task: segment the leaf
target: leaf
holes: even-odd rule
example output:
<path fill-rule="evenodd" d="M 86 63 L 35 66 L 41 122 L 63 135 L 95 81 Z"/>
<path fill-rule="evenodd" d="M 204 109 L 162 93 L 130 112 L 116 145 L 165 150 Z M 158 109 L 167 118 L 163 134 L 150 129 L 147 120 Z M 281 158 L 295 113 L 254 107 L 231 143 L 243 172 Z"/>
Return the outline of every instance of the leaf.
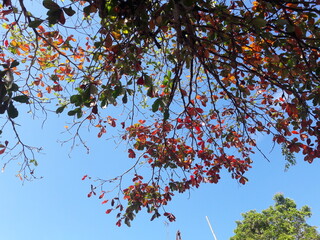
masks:
<path fill-rule="evenodd" d="M 135 158 L 136 156 L 135 152 L 131 149 L 128 149 L 129 157 L 130 158 Z"/>
<path fill-rule="evenodd" d="M 255 27 L 260 28 L 265 27 L 267 23 L 265 19 L 258 17 L 252 20 L 252 23 Z"/>
<path fill-rule="evenodd" d="M 59 20 L 58 20 L 61 24 L 65 24 L 66 21 L 63 11 L 59 11 L 60 16 L 59 14 Z"/>
<path fill-rule="evenodd" d="M 34 159 L 30 160 L 30 163 L 34 164 L 34 166 L 38 166 L 38 162 Z"/>
<path fill-rule="evenodd" d="M 105 46 L 106 48 L 110 48 L 111 47 L 113 42 L 112 39 L 111 35 L 109 33 L 106 37 L 105 42 Z"/>
<path fill-rule="evenodd" d="M 98 106 L 96 105 L 95 104 L 92 108 L 92 113 L 94 114 L 98 114 Z"/>
<path fill-rule="evenodd" d="M 152 106 L 152 111 L 154 112 L 158 111 L 160 105 L 163 105 L 163 102 L 161 98 L 157 98 L 159 99 L 156 99 Z"/>
<path fill-rule="evenodd" d="M 19 86 L 16 84 L 14 82 L 9 90 L 13 92 L 17 92 L 19 90 Z"/>
<path fill-rule="evenodd" d="M 69 116 L 75 116 L 73 115 L 77 114 L 77 110 L 72 110 L 67 113 Z"/>
<path fill-rule="evenodd" d="M 81 111 L 77 111 L 77 118 L 81 118 L 83 115 L 83 113 L 81 109 L 79 110 Z"/>
<path fill-rule="evenodd" d="M 16 118 L 18 115 L 18 111 L 14 106 L 12 102 L 11 102 L 8 108 L 8 116 L 11 118 Z"/>
<path fill-rule="evenodd" d="M 122 101 L 125 105 L 128 101 L 127 93 L 125 91 L 124 97 L 123 95 Z"/>
<path fill-rule="evenodd" d="M 110 212 L 114 209 L 108 209 L 107 211 L 106 209 L 106 214 L 112 213 Z"/>
<path fill-rule="evenodd" d="M 43 2 L 43 6 L 48 9 L 51 10 L 56 10 L 60 9 L 60 6 L 58 4 L 51 0 L 44 0 Z"/>
<path fill-rule="evenodd" d="M 125 218 L 125 224 L 129 227 L 131 227 L 130 219 L 128 218 L 129 217 Z"/>
<path fill-rule="evenodd" d="M 104 197 L 105 193 L 104 191 L 99 197 L 99 199 L 102 199 Z"/>
<path fill-rule="evenodd" d="M 40 20 L 36 20 L 29 22 L 29 25 L 28 26 L 32 28 L 36 28 L 40 26 L 44 21 L 45 20 L 38 19 Z"/>
<path fill-rule="evenodd" d="M 0 150 L 0 154 L 3 154 L 5 152 L 6 148 L 4 148 Z"/>
<path fill-rule="evenodd" d="M 68 16 L 72 16 L 76 13 L 72 8 L 72 7 L 67 8 L 65 7 L 64 6 L 63 10 Z"/>
<path fill-rule="evenodd" d="M 19 65 L 19 62 L 16 60 L 15 60 L 11 63 L 10 68 L 13 68 Z"/>
<path fill-rule="evenodd" d="M 83 101 L 82 96 L 80 95 L 72 95 L 70 98 L 70 102 L 76 105 L 77 106 L 81 105 Z"/>
<path fill-rule="evenodd" d="M 63 106 L 62 106 L 58 108 L 57 107 L 56 113 L 58 114 L 63 112 L 66 107 L 66 105 L 65 105 Z"/>
<path fill-rule="evenodd" d="M 3 0 L 3 5 L 6 6 L 11 6 L 12 2 L 11 4 L 11 0 Z"/>
<path fill-rule="evenodd" d="M 86 175 L 82 177 L 82 180 L 84 180 L 89 176 L 87 175 Z"/>
<path fill-rule="evenodd" d="M 50 10 L 47 12 L 48 18 L 47 18 L 50 25 L 56 24 L 56 23 L 60 22 L 61 14 L 62 13 L 63 15 L 63 11 L 60 9 L 56 10 Z"/>
<path fill-rule="evenodd" d="M 144 85 L 145 82 L 143 77 L 141 77 L 137 80 L 137 84 L 140 85 Z"/>
<path fill-rule="evenodd" d="M 26 95 L 22 95 L 14 97 L 12 99 L 17 102 L 24 103 L 29 103 L 29 97 Z"/>

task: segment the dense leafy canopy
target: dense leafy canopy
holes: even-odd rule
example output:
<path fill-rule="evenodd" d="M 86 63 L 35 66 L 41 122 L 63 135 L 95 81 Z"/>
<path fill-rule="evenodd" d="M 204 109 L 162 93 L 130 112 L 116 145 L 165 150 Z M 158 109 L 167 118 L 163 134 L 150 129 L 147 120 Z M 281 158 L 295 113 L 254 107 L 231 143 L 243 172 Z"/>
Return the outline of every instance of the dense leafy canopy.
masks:
<path fill-rule="evenodd" d="M 54 110 L 56 114 L 67 115 L 74 119 L 74 125 L 69 128 L 74 135 L 73 142 L 79 141 L 87 148 L 81 134 L 81 129 L 87 126 L 97 127 L 99 139 L 110 128 L 119 126 L 119 134 L 128 145 L 128 157 L 134 159 L 133 166 L 125 174 L 134 173 L 133 184 L 124 189 L 120 186 L 124 174 L 109 180 L 99 180 L 102 191 L 100 197 L 105 204 L 103 187 L 105 183 L 118 182 L 120 187 L 119 195 L 110 201 L 112 207 L 107 212 L 118 211 L 119 227 L 123 219 L 127 225 L 142 208 L 146 208 L 154 220 L 177 191 L 181 193 L 205 183 L 218 183 L 221 169 L 227 169 L 233 178 L 244 185 L 248 179 L 243 175 L 251 166 L 253 152 L 261 152 L 255 140 L 261 134 L 271 135 L 274 143 L 280 144 L 289 165 L 294 163 L 294 153 L 301 153 L 306 161 L 311 163 L 320 156 L 319 142 L 320 138 L 320 75 L 319 54 L 320 40 L 319 1 L 255 1 L 249 4 L 245 1 L 177 0 L 100 0 L 40 1 L 34 13 L 29 1 L 20 0 L 16 2 L 5 0 L 0 10 L 0 18 L 3 28 L 3 47 L 0 51 L 0 61 L 3 68 L 0 74 L 0 112 L 5 120 L 2 129 L 4 138 L 0 153 L 11 159 L 23 158 L 19 175 L 22 179 L 32 177 L 36 163 L 34 153 L 36 149 L 21 140 L 16 125 L 26 105 L 33 114 L 42 114 Z M 138 171 L 138 164 L 150 166 L 150 174 L 143 176 Z M 5 141 L 5 134 L 15 133 L 17 143 Z M 115 109 L 122 114 L 111 116 L 109 109 Z M 171 222 L 175 219 L 174 215 L 163 210 Z M 96 193 L 98 186 L 93 186 L 88 196 Z M 39 13 L 39 6 L 43 6 L 43 12 Z"/>
<path fill-rule="evenodd" d="M 237 221 L 237 227 L 235 230 L 235 235 L 230 240 L 252 240 L 258 239 L 261 240 L 271 240 L 275 239 L 280 240 L 288 240 L 292 239 L 307 240 L 315 240 L 320 239 L 320 234 L 316 231 L 316 227 L 311 226 L 306 223 L 307 218 L 311 217 L 311 211 L 308 206 L 304 206 L 299 210 L 293 200 L 286 198 L 281 194 L 274 195 L 275 205 L 259 213 L 254 210 L 249 211 L 249 212 L 242 214 L 244 219 L 241 221 Z"/>

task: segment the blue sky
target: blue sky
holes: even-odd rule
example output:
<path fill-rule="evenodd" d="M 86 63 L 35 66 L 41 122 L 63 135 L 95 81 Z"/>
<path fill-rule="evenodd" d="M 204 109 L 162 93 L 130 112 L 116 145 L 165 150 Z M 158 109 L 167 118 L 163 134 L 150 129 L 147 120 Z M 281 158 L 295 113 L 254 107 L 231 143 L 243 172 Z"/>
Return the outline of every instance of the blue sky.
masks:
<path fill-rule="evenodd" d="M 18 168 L 17 162 L 12 162 L 0 176 L 0 189 L 1 193 L 0 206 L 2 206 L 0 227 L 1 239 L 11 240 L 24 239 L 28 240 L 87 239 L 119 239 L 164 240 L 175 239 L 175 234 L 178 229 L 182 234 L 183 240 L 205 239 L 213 239 L 205 218 L 208 216 L 218 239 L 223 240 L 232 236 L 236 220 L 241 220 L 241 213 L 254 209 L 260 211 L 273 204 L 273 195 L 280 192 L 295 200 L 299 208 L 304 205 L 309 205 L 312 209 L 313 215 L 308 224 L 319 226 L 320 214 L 320 191 L 317 185 L 320 179 L 319 171 L 320 167 L 317 161 L 312 164 L 306 163 L 298 159 L 298 164 L 290 168 L 288 172 L 284 172 L 284 160 L 279 150 L 275 148 L 271 153 L 272 143 L 265 137 L 260 137 L 258 141 L 272 162 L 268 162 L 259 154 L 255 154 L 255 163 L 247 175 L 249 182 L 244 186 L 231 179 L 228 173 L 224 173 L 221 181 L 217 184 L 206 184 L 185 194 L 177 195 L 167 209 L 178 217 L 176 222 L 170 223 L 164 218 L 157 219 L 150 223 L 150 214 L 140 213 L 129 229 L 126 225 L 120 228 L 115 225 L 116 219 L 112 213 L 108 215 L 104 213 L 108 206 L 103 206 L 98 198 L 87 198 L 91 181 L 81 181 L 83 175 L 88 174 L 92 176 L 109 178 L 122 172 L 131 163 L 121 145 L 115 150 L 116 144 L 111 140 L 106 141 L 107 135 L 98 140 L 95 132 L 87 135 L 86 139 L 91 147 L 91 153 L 87 155 L 83 147 L 76 147 L 70 154 L 70 145 L 61 146 L 56 140 L 67 139 L 67 134 L 59 134 L 64 131 L 64 116 L 49 118 L 42 129 L 40 120 L 33 120 L 22 113 L 17 122 L 23 124 L 20 128 L 22 137 L 32 143 L 44 146 L 43 154 L 38 155 L 39 165 L 37 169 L 37 175 L 44 178 L 23 184 L 18 178 L 14 177 Z"/>

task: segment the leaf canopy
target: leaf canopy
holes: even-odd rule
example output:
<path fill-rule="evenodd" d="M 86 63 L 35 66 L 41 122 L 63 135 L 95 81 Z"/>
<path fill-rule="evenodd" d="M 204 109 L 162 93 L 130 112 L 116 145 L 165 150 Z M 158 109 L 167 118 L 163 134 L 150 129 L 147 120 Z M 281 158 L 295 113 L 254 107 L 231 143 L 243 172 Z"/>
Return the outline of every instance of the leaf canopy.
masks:
<path fill-rule="evenodd" d="M 311 163 L 320 156 L 320 85 L 319 42 L 320 16 L 319 1 L 255 1 L 249 4 L 245 1 L 177 0 L 160 1 L 156 0 L 106 0 L 60 1 L 44 0 L 43 5 L 46 16 L 33 11 L 26 1 L 21 0 L 16 3 L 8 1 L 0 8 L 4 37 L 0 57 L 2 69 L 0 73 L 0 113 L 5 115 L 11 124 L 3 127 L 5 132 L 13 132 L 21 144 L 13 144 L 11 151 L 28 151 L 19 172 L 22 179 L 34 176 L 34 167 L 27 158 L 34 159 L 33 147 L 22 141 L 14 127 L 20 111 L 20 104 L 28 104 L 34 114 L 40 114 L 46 111 L 74 118 L 74 126 L 90 126 L 97 129 L 97 135 L 100 139 L 109 128 L 118 127 L 120 138 L 128 143 L 128 158 L 136 159 L 129 171 L 110 180 L 102 180 L 91 189 L 91 194 L 106 183 L 115 183 L 130 173 L 134 173 L 133 184 L 123 189 L 110 203 L 113 209 L 119 210 L 117 226 L 123 221 L 128 224 L 143 207 L 152 214 L 151 220 L 160 216 L 159 211 L 171 200 L 175 193 L 181 193 L 205 183 L 219 183 L 221 169 L 229 171 L 232 177 L 244 185 L 248 180 L 244 175 L 251 168 L 252 156 L 256 151 L 267 158 L 255 141 L 261 135 L 271 135 L 273 143 L 281 145 L 289 166 L 295 163 L 294 154 L 298 153 L 304 155 L 304 160 Z M 136 168 L 140 163 L 149 167 L 151 175 L 142 176 Z M 108 108 L 121 108 L 126 114 L 109 116 Z M 79 127 L 74 133 L 74 142 L 78 141 L 88 148 L 82 140 Z M 171 222 L 175 219 L 174 215 L 164 210 L 164 214 Z M 127 203 L 124 208 L 122 201 L 123 197 Z"/>

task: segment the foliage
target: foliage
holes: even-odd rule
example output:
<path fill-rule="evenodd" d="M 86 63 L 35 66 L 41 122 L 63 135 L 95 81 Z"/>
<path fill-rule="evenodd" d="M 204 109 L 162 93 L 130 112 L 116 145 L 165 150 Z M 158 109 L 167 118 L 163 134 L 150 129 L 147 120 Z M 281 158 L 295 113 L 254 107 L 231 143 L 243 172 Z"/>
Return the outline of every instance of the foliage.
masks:
<path fill-rule="evenodd" d="M 275 205 L 271 206 L 267 209 L 262 211 L 262 213 L 257 213 L 254 209 L 241 215 L 245 218 L 241 221 L 237 221 L 237 228 L 234 230 L 235 234 L 230 240 L 244 239 L 246 240 L 253 239 L 270 240 L 275 239 L 279 240 L 283 239 L 288 240 L 292 239 L 307 240 L 313 240 L 320 239 L 320 234 L 316 232 L 316 227 L 311 226 L 306 223 L 307 218 L 311 217 L 311 211 L 308 206 L 304 206 L 299 210 L 293 200 L 286 198 L 281 194 L 274 195 Z"/>
<path fill-rule="evenodd" d="M 3 47 L 0 51 L 0 61 L 3 68 L 0 74 L 0 110 L 4 120 L 2 128 L 4 141 L 1 145 L 1 153 L 10 160 L 23 159 L 18 175 L 22 179 L 34 176 L 34 168 L 37 164 L 35 153 L 41 149 L 30 146 L 22 140 L 16 127 L 21 113 L 26 108 L 34 115 L 53 112 L 70 117 L 75 121 L 69 129 L 74 135 L 72 143 L 80 142 L 88 149 L 80 133 L 85 126 L 97 128 L 97 137 L 101 138 L 109 128 L 117 128 L 121 137 L 128 145 L 128 157 L 134 160 L 133 166 L 123 174 L 111 179 L 98 179 L 88 196 L 95 195 L 100 187 L 103 203 L 110 199 L 111 208 L 107 212 L 117 211 L 118 225 L 123 221 L 129 225 L 137 212 L 144 208 L 156 218 L 163 212 L 171 222 L 176 218 L 164 208 L 176 192 L 182 193 L 203 183 L 218 183 L 222 169 L 229 171 L 232 177 L 244 185 L 248 179 L 243 175 L 251 166 L 253 152 L 260 152 L 266 158 L 256 143 L 256 138 L 263 134 L 272 136 L 273 143 L 281 145 L 289 165 L 295 163 L 294 153 L 300 153 L 310 163 L 320 156 L 319 142 L 320 138 L 319 36 L 319 1 L 255 1 L 250 5 L 246 1 L 176 0 L 95 0 L 43 1 L 43 13 L 34 12 L 28 1 L 19 0 L 15 3 L 6 0 L 0 10 L 0 18 L 3 28 Z M 119 194 L 105 200 L 105 183 L 114 183 L 119 189 Z M 123 189 L 121 185 L 123 177 L 133 173 L 133 184 Z M 141 163 L 150 168 L 149 174 L 143 175 L 137 170 Z M 124 113 L 112 116 L 106 111 L 114 107 Z M 4 138 L 13 132 L 16 137 L 16 143 L 9 142 Z"/>

